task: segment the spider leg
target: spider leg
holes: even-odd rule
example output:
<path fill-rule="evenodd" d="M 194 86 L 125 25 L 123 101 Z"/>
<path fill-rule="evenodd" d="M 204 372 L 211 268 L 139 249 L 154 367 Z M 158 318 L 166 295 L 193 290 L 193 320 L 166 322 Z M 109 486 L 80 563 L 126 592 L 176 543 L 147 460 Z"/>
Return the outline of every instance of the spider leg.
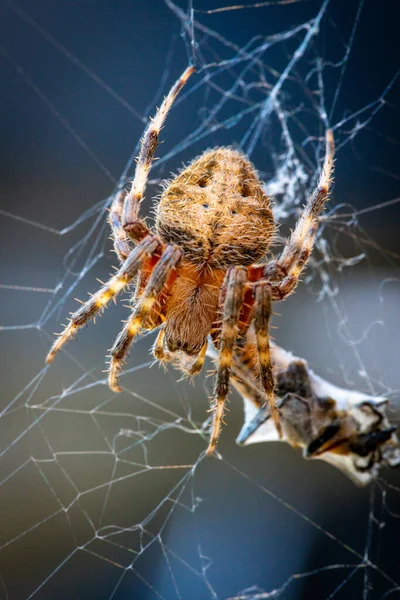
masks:
<path fill-rule="evenodd" d="M 318 227 L 318 218 L 328 197 L 332 179 L 334 159 L 334 142 L 332 130 L 326 130 L 326 150 L 323 168 L 317 186 L 312 193 L 310 198 L 289 239 L 284 250 L 279 258 L 268 263 L 263 270 L 263 278 L 279 282 L 273 285 L 272 294 L 272 300 L 282 300 L 294 290 L 298 282 L 300 274 L 307 263 L 311 254 Z"/>
<path fill-rule="evenodd" d="M 152 350 L 154 358 L 155 358 L 160 361 L 164 361 L 168 359 L 167 358 L 164 349 L 164 345 L 165 331 L 164 327 L 162 328 L 161 328 L 158 334 L 156 339 Z"/>
<path fill-rule="evenodd" d="M 118 384 L 118 376 L 124 359 L 127 354 L 134 339 L 153 307 L 163 289 L 167 283 L 169 277 L 181 260 L 182 252 L 176 245 L 168 245 L 154 269 L 147 284 L 132 313 L 116 340 L 111 350 L 111 357 L 109 371 L 109 385 L 112 390 L 116 392 L 122 391 Z"/>
<path fill-rule="evenodd" d="M 129 255 L 132 249 L 128 237 L 121 224 L 121 216 L 126 193 L 123 189 L 116 194 L 111 205 L 108 220 L 111 228 L 112 236 L 114 243 L 114 249 L 120 261 L 123 262 Z"/>
<path fill-rule="evenodd" d="M 271 357 L 269 339 L 269 325 L 272 309 L 272 302 L 271 298 L 272 294 L 271 285 L 266 282 L 260 282 L 255 284 L 254 289 L 255 294 L 254 317 L 254 327 L 255 331 L 259 366 L 259 374 L 261 383 L 265 391 L 269 408 L 280 438 L 282 435 L 282 431 L 279 414 L 276 404 L 274 391 L 275 385 L 272 369 Z"/>
<path fill-rule="evenodd" d="M 205 361 L 206 353 L 208 345 L 207 339 L 196 358 L 188 370 L 188 374 L 192 376 L 196 375 L 201 372 L 202 369 Z"/>
<path fill-rule="evenodd" d="M 65 343 L 73 337 L 75 333 L 89 321 L 98 313 L 123 289 L 127 286 L 136 275 L 143 264 L 147 259 L 161 249 L 161 242 L 154 234 L 145 238 L 129 255 L 117 273 L 112 277 L 76 311 L 72 314 L 69 323 L 54 343 L 47 356 L 46 362 L 51 363 L 55 356 Z"/>
<path fill-rule="evenodd" d="M 143 136 L 137 162 L 134 178 L 132 184 L 131 189 L 125 198 L 122 214 L 122 227 L 133 240 L 140 241 L 148 232 L 147 227 L 143 221 L 139 219 L 139 209 L 144 193 L 150 169 L 152 165 L 154 154 L 158 144 L 158 136 L 169 111 L 172 105 L 180 91 L 194 71 L 194 67 L 188 67 L 181 76 L 175 83 L 157 111 L 155 117 L 150 122 Z"/>
<path fill-rule="evenodd" d="M 225 402 L 229 391 L 229 386 L 230 370 L 235 343 L 238 333 L 240 313 L 243 305 L 245 289 L 245 285 L 247 278 L 247 269 L 242 267 L 234 267 L 228 273 L 227 278 L 226 295 L 224 303 L 222 327 L 219 343 L 219 361 L 215 386 L 213 406 L 213 418 L 209 443 L 206 454 L 211 455 L 215 449 L 219 437 L 224 411 Z"/>

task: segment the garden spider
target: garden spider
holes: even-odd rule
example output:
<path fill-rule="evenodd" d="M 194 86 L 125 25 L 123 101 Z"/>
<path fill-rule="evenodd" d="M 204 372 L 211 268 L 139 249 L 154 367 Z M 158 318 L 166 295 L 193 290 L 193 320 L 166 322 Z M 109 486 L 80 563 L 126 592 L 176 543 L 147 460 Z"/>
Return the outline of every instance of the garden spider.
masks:
<path fill-rule="evenodd" d="M 131 314 L 111 349 L 109 371 L 109 384 L 112 390 L 119 391 L 118 376 L 135 336 L 142 330 L 160 328 L 153 351 L 158 361 L 166 361 L 172 356 L 193 357 L 188 373 L 197 374 L 203 366 L 209 333 L 219 353 L 213 403 L 213 417 L 207 454 L 212 454 L 217 444 L 229 388 L 230 368 L 236 343 L 245 337 L 250 324 L 254 326 L 260 379 L 277 431 L 281 433 L 279 414 L 275 401 L 269 342 L 269 324 L 272 302 L 282 300 L 292 293 L 310 256 L 315 238 L 318 218 L 328 196 L 333 166 L 333 135 L 329 129 L 326 136 L 326 155 L 320 179 L 279 258 L 268 260 L 267 254 L 276 229 L 269 199 L 249 159 L 239 151 L 228 147 L 209 150 L 196 159 L 165 186 L 156 210 L 156 229 L 149 229 L 144 220 L 139 217 L 139 209 L 157 145 L 159 132 L 176 97 L 195 69 L 189 66 L 171 89 L 145 131 L 130 192 L 118 192 L 112 204 L 109 217 L 115 250 L 122 264 L 118 272 L 71 316 L 70 322 L 54 343 L 47 357 L 47 362 L 51 362 L 58 351 L 77 331 L 98 313 L 120 292 L 136 280 L 135 303 Z"/>

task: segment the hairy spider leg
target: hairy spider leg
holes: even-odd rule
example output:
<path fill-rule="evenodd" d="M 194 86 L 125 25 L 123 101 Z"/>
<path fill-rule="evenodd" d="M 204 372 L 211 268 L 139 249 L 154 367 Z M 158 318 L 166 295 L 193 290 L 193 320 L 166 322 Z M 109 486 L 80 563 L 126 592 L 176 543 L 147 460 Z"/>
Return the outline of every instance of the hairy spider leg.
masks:
<path fill-rule="evenodd" d="M 229 390 L 229 386 L 230 370 L 235 343 L 238 335 L 240 315 L 244 300 L 245 288 L 247 277 L 247 269 L 243 267 L 233 267 L 228 272 L 226 282 L 226 293 L 223 310 L 223 318 L 218 350 L 219 356 L 213 403 L 213 416 L 210 439 L 206 454 L 211 455 L 214 451 L 217 444 L 223 419 L 225 403 Z"/>
<path fill-rule="evenodd" d="M 201 372 L 202 369 L 204 364 L 208 345 L 208 344 L 207 340 L 202 347 L 199 353 L 194 361 L 188 370 L 188 374 L 192 376 L 196 375 Z"/>
<path fill-rule="evenodd" d="M 109 385 L 112 390 L 116 392 L 122 391 L 118 383 L 118 378 L 121 367 L 134 339 L 139 332 L 145 320 L 154 306 L 162 291 L 168 282 L 169 277 L 179 264 L 182 256 L 182 252 L 176 245 L 168 245 L 165 249 L 159 261 L 155 267 L 144 290 L 137 303 L 132 313 L 117 338 L 111 350 L 109 372 Z"/>
<path fill-rule="evenodd" d="M 298 256 L 302 249 L 303 244 L 309 232 L 322 210 L 328 197 L 329 191 L 332 181 L 334 146 L 332 130 L 328 130 L 326 136 L 326 150 L 324 163 L 317 187 L 313 191 L 309 200 L 301 216 L 298 221 L 294 230 L 279 260 L 281 266 L 284 266 L 287 272 L 296 271 Z"/>
<path fill-rule="evenodd" d="M 187 81 L 194 71 L 194 67 L 190 65 L 175 83 L 157 111 L 154 117 L 149 122 L 142 139 L 133 181 L 130 191 L 125 197 L 122 213 L 122 226 L 132 240 L 137 242 L 144 238 L 149 232 L 147 226 L 143 220 L 139 218 L 139 214 L 140 204 L 143 198 L 148 177 L 154 158 L 154 154 L 158 144 L 158 136 L 170 109 L 177 96 Z"/>
<path fill-rule="evenodd" d="M 272 300 L 282 300 L 292 293 L 297 285 L 300 276 L 310 257 L 318 228 L 318 218 L 325 205 L 333 178 L 334 152 L 334 142 L 332 129 L 326 131 L 326 150 L 324 163 L 317 187 L 313 191 L 308 202 L 291 235 L 280 257 L 269 262 L 265 267 L 263 273 L 263 278 L 273 281 Z"/>
<path fill-rule="evenodd" d="M 114 245 L 114 249 L 120 261 L 123 262 L 128 257 L 133 247 L 130 245 L 129 238 L 127 234 L 122 227 L 121 220 L 122 211 L 126 194 L 125 190 L 120 190 L 115 196 L 111 205 L 108 220 L 111 230 L 111 235 Z"/>
<path fill-rule="evenodd" d="M 259 282 L 254 285 L 255 304 L 254 305 L 254 328 L 256 336 L 257 351 L 259 364 L 259 377 L 267 398 L 267 402 L 279 436 L 282 437 L 282 429 L 278 410 L 276 406 L 275 397 L 275 384 L 272 369 L 271 356 L 269 338 L 269 324 L 272 311 L 271 286 L 268 282 Z"/>
<path fill-rule="evenodd" d="M 160 361 L 171 360 L 165 352 L 164 348 L 165 330 L 163 326 L 159 331 L 152 350 L 154 358 L 155 358 Z"/>
<path fill-rule="evenodd" d="M 145 238 L 130 254 L 116 274 L 112 277 L 76 311 L 72 314 L 69 323 L 55 341 L 46 358 L 46 362 L 50 363 L 65 343 L 73 337 L 75 333 L 93 318 L 97 314 L 121 291 L 128 285 L 137 274 L 147 260 L 161 250 L 162 246 L 161 242 L 156 235 L 152 235 Z"/>

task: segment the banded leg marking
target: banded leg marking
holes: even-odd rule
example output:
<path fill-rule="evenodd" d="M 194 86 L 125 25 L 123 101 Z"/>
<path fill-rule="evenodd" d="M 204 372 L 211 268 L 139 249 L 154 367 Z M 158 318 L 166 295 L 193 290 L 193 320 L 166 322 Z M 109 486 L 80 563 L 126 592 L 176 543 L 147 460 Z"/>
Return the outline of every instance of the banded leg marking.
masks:
<path fill-rule="evenodd" d="M 150 256 L 154 255 L 161 247 L 161 241 L 155 236 L 149 236 L 132 251 L 117 273 L 112 277 L 86 302 L 76 311 L 71 315 L 70 322 L 60 334 L 47 355 L 46 362 L 50 363 L 65 343 L 73 337 L 77 331 L 92 319 L 97 314 L 121 291 L 126 287 L 137 274 L 145 261 Z"/>
<path fill-rule="evenodd" d="M 223 319 L 219 347 L 219 360 L 214 394 L 213 407 L 213 418 L 210 439 L 206 454 L 210 455 L 214 452 L 219 436 L 224 413 L 225 402 L 229 391 L 230 368 L 236 339 L 238 334 L 238 329 L 240 314 L 243 305 L 245 289 L 245 285 L 247 278 L 247 269 L 242 267 L 234 267 L 228 273 L 227 278 L 226 293 L 223 312 Z"/>
<path fill-rule="evenodd" d="M 272 300 L 282 300 L 293 292 L 298 282 L 299 278 L 311 255 L 318 227 L 318 218 L 328 198 L 333 178 L 334 154 L 334 142 L 332 129 L 326 131 L 326 150 L 324 163 L 317 187 L 313 191 L 308 202 L 291 235 L 284 250 L 279 258 L 269 262 L 263 270 L 263 278 L 273 282 L 272 295 Z"/>
<path fill-rule="evenodd" d="M 149 314 L 166 284 L 169 276 L 179 263 L 182 255 L 181 251 L 177 246 L 169 245 L 165 250 L 153 271 L 147 284 L 132 313 L 116 340 L 111 350 L 111 355 L 109 371 L 109 385 L 112 390 L 116 392 L 122 391 L 118 384 L 118 376 L 125 358 L 128 353 L 134 339 L 139 332 L 145 320 Z"/>
<path fill-rule="evenodd" d="M 129 236 L 138 241 L 147 234 L 143 230 L 144 222 L 139 219 L 139 212 L 140 204 L 143 198 L 148 177 L 154 158 L 154 154 L 158 144 L 158 136 L 170 109 L 177 96 L 187 81 L 194 71 L 194 67 L 188 67 L 181 76 L 175 83 L 150 122 L 143 136 L 139 153 L 134 177 L 131 188 L 125 199 L 122 214 L 122 226 Z"/>
<path fill-rule="evenodd" d="M 268 404 L 270 408 L 272 417 L 280 438 L 282 436 L 282 429 L 278 410 L 276 406 L 274 389 L 275 385 L 272 369 L 271 357 L 269 339 L 269 324 L 272 310 L 271 291 L 271 285 L 266 282 L 261 282 L 254 285 L 255 296 L 254 315 L 254 326 L 256 337 L 257 350 L 259 363 L 259 374 L 261 383 L 266 395 Z"/>

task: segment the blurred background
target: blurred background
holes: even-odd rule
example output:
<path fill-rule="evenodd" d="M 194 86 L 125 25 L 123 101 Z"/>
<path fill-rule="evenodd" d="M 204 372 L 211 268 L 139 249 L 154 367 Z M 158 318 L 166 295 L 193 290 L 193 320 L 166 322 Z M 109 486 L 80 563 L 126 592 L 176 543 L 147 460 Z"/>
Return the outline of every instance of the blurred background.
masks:
<path fill-rule="evenodd" d="M 234 444 L 243 421 L 241 398 L 233 392 L 220 444 L 221 459 L 198 460 L 207 442 L 201 430 L 213 381 L 204 372 L 192 385 L 152 364 L 149 352 L 154 336 L 142 337 L 132 349 L 122 395 L 112 394 L 104 384 L 104 357 L 128 312 L 121 304 L 110 307 L 96 325 L 83 330 L 47 370 L 43 361 L 56 331 L 77 303 L 106 279 L 116 261 L 109 242 L 105 208 L 112 194 L 133 176 L 133 159 L 148 116 L 193 57 L 198 69 L 168 117 L 142 211 L 149 216 L 161 181 L 208 147 L 231 144 L 246 150 L 275 195 L 282 236 L 286 236 L 318 173 L 326 123 L 334 128 L 337 150 L 335 184 L 313 263 L 296 294 L 275 310 L 276 343 L 306 359 L 317 373 L 340 386 L 389 397 L 391 421 L 398 423 L 399 387 L 399 130 L 398 29 L 400 6 L 396 0 L 266 2 L 231 7 L 219 0 L 175 4 L 167 0 L 72 1 L 23 0 L 4 3 L 0 10 L 1 275 L 0 279 L 2 366 L 0 413 L 0 599 L 206 599 L 211 598 L 370 599 L 399 596 L 399 473 L 385 471 L 375 485 L 359 490 L 337 470 L 322 462 L 308 462 L 285 444 L 260 444 L 241 449 Z M 268 114 L 261 112 L 276 91 L 276 101 Z M 302 44 L 314 26 L 315 34 Z"/>

